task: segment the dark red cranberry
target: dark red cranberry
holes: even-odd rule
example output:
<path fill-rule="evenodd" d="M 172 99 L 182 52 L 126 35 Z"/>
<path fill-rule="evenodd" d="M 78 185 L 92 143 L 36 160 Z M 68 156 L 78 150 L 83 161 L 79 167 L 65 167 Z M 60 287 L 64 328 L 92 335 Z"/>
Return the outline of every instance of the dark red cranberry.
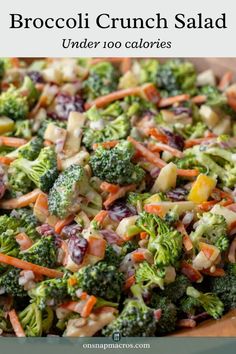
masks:
<path fill-rule="evenodd" d="M 125 201 L 118 201 L 111 206 L 109 210 L 109 216 L 113 221 L 117 221 L 118 222 L 122 220 L 124 218 L 135 215 L 136 213 L 136 212 L 135 208 L 129 205 L 127 205 Z"/>
<path fill-rule="evenodd" d="M 62 229 L 61 233 L 62 237 L 66 238 L 70 238 L 71 236 L 75 236 L 79 235 L 79 234 L 82 230 L 82 226 L 78 224 L 74 224 L 66 226 Z"/>
<path fill-rule="evenodd" d="M 71 258 L 76 264 L 80 265 L 83 261 L 83 259 L 88 247 L 88 241 L 82 237 L 74 235 L 70 237 L 68 244 L 68 250 Z"/>
<path fill-rule="evenodd" d="M 65 120 L 67 120 L 69 115 L 71 111 L 78 112 L 84 112 L 84 102 L 82 98 L 78 95 L 72 96 L 65 93 L 61 93 L 56 96 L 54 103 L 54 107 L 52 111 L 47 114 L 54 119 Z"/>
<path fill-rule="evenodd" d="M 173 200 L 177 201 L 181 201 L 186 199 L 186 194 L 187 196 L 188 192 L 186 189 L 182 188 L 176 188 L 171 190 L 166 193 L 167 197 Z"/>
<path fill-rule="evenodd" d="M 28 75 L 34 83 L 43 83 L 44 81 L 44 80 L 40 72 L 38 71 L 30 71 L 27 73 L 27 77 Z"/>

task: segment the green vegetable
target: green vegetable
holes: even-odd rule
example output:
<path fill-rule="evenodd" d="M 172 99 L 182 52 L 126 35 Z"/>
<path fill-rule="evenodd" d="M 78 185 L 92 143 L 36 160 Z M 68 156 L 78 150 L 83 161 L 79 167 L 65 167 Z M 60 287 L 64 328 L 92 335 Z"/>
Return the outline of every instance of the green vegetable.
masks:
<path fill-rule="evenodd" d="M 60 304 L 67 296 L 67 281 L 66 277 L 62 278 L 59 278 L 46 280 L 39 283 L 35 288 L 31 289 L 28 293 L 29 295 L 37 305 L 40 309 L 44 309 L 48 306 L 46 305 L 54 306 Z"/>
<path fill-rule="evenodd" d="M 51 327 L 52 326 L 53 318 L 54 317 L 52 309 L 51 310 L 48 306 L 44 312 L 39 309 L 37 305 L 38 304 L 32 303 L 31 304 L 27 306 L 24 310 L 19 313 L 19 319 L 23 328 L 24 331 L 27 337 L 38 337 L 42 336 L 43 333 L 47 333 Z"/>
<path fill-rule="evenodd" d="M 26 139 L 31 139 L 32 135 L 31 126 L 32 123 L 31 120 L 27 119 L 23 120 L 19 120 L 15 122 L 15 125 L 14 136 L 19 137 Z"/>
<path fill-rule="evenodd" d="M 22 285 L 19 285 L 19 279 L 21 270 L 16 268 L 8 268 L 4 273 L 0 275 L 0 288 L 3 288 L 6 294 L 18 297 L 23 297 L 27 296 L 27 293 Z"/>
<path fill-rule="evenodd" d="M 38 97 L 38 93 L 33 83 L 30 78 L 26 76 L 22 85 L 19 89 L 18 89 L 13 86 L 10 87 L 7 91 L 3 92 L 0 96 L 0 115 L 6 116 L 15 120 L 24 119 L 27 117 L 31 106 L 34 104 Z"/>
<path fill-rule="evenodd" d="M 162 288 L 164 287 L 164 281 L 165 271 L 159 269 L 155 266 L 151 266 L 147 261 L 140 263 L 140 264 L 137 270 L 136 269 L 135 278 L 137 283 L 141 283 L 143 286 L 148 288 L 150 287 L 154 287 L 156 286 Z"/>
<path fill-rule="evenodd" d="M 154 293 L 153 292 L 149 306 L 155 309 L 160 309 L 161 311 L 161 316 L 158 322 L 157 321 L 156 333 L 159 335 L 165 335 L 169 333 L 174 331 L 176 329 L 177 317 L 177 309 L 175 305 L 171 302 L 169 298 L 160 296 L 158 294 Z"/>
<path fill-rule="evenodd" d="M 55 267 L 57 262 L 57 248 L 55 244 L 55 241 L 53 236 L 45 236 L 40 239 L 29 248 L 25 251 L 22 251 L 21 254 L 23 260 L 46 267 L 51 268 Z"/>
<path fill-rule="evenodd" d="M 49 147 L 44 147 L 40 152 L 37 158 L 33 161 L 29 161 L 28 159 L 21 157 L 16 160 L 10 165 L 20 170 L 27 175 L 28 178 L 39 188 L 43 191 L 48 191 L 52 186 L 58 174 L 56 154 L 53 148 Z"/>
<path fill-rule="evenodd" d="M 36 159 L 38 156 L 40 152 L 43 147 L 43 142 L 41 138 L 36 137 L 31 140 L 26 144 L 22 146 L 17 150 L 18 152 L 18 157 L 23 158 L 24 158 L 31 161 Z"/>
<path fill-rule="evenodd" d="M 206 242 L 213 245 L 217 247 L 221 252 L 226 250 L 229 245 L 229 239 L 227 235 L 227 225 L 225 217 L 221 215 L 210 213 L 212 212 L 207 212 L 202 215 L 199 221 L 195 231 L 190 234 L 190 238 L 197 247 L 200 241 Z"/>
<path fill-rule="evenodd" d="M 154 315 L 154 311 L 145 304 L 142 297 L 140 288 L 137 284 L 131 287 L 131 290 L 135 298 L 128 299 L 125 303 L 122 311 L 118 317 L 106 327 L 102 331 L 103 336 L 111 336 L 114 332 L 118 332 L 124 337 L 147 337 L 155 335 L 156 325 L 156 321 Z"/>
<path fill-rule="evenodd" d="M 107 62 L 103 62 L 93 65 L 90 69 L 90 73 L 88 79 L 83 82 L 83 90 L 84 94 L 88 100 L 92 100 L 100 96 L 106 95 L 113 91 L 115 91 L 117 87 L 118 79 L 117 72 L 111 63 Z"/>
<path fill-rule="evenodd" d="M 71 214 L 75 213 L 81 206 L 78 201 L 78 197 L 81 196 L 87 198 L 87 202 L 88 206 L 97 210 L 97 213 L 102 207 L 102 200 L 100 195 L 90 186 L 88 178 L 82 166 L 76 165 L 72 165 L 61 173 L 50 190 L 48 200 L 49 210 L 52 214 L 57 216 L 62 219 Z"/>
<path fill-rule="evenodd" d="M 171 302 L 176 303 L 183 297 L 185 293 L 188 286 L 190 286 L 190 282 L 186 276 L 182 275 L 177 275 L 175 281 L 165 286 L 164 290 L 161 291 L 161 296 L 167 297 Z"/>
<path fill-rule="evenodd" d="M 73 298 L 77 289 L 81 289 L 89 294 L 92 294 L 110 301 L 116 301 L 120 299 L 123 282 L 124 281 L 123 274 L 117 270 L 117 268 L 113 265 L 109 265 L 104 262 L 100 262 L 96 264 L 84 267 L 76 273 L 72 275 L 73 280 L 76 279 L 76 284 L 72 286 L 68 284 L 68 292 Z"/>
<path fill-rule="evenodd" d="M 125 141 L 125 142 L 120 143 L 113 148 L 108 150 L 102 147 L 99 147 L 92 156 L 90 162 L 94 175 L 110 183 L 122 185 L 135 183 L 139 183 L 144 177 L 145 173 L 139 166 L 132 163 L 131 160 L 134 154 L 134 149 L 131 143 Z"/>
<path fill-rule="evenodd" d="M 99 143 L 112 140 L 118 140 L 126 138 L 128 136 L 130 129 L 130 122 L 128 118 L 124 115 L 121 115 L 114 120 L 110 122 L 107 122 L 104 128 L 100 130 L 90 128 L 86 127 L 84 130 L 83 135 L 83 143 L 88 149 L 92 149 L 92 145 L 95 143 Z"/>
<path fill-rule="evenodd" d="M 10 229 L 0 234 L 0 253 L 2 253 L 6 254 L 10 256 L 17 257 L 19 253 L 19 244 L 16 242 L 15 237 L 15 232 L 12 230 Z"/>

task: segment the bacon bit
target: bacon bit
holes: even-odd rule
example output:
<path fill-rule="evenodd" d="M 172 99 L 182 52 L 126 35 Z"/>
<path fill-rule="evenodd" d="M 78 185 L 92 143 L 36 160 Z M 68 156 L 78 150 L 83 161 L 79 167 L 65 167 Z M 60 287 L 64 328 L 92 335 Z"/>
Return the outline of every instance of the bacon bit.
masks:
<path fill-rule="evenodd" d="M 132 260 L 136 263 L 138 263 L 142 262 L 146 259 L 145 256 L 144 252 L 136 251 L 134 252 L 133 252 L 131 256 Z"/>
<path fill-rule="evenodd" d="M 193 249 L 193 245 L 191 240 L 185 228 L 185 227 L 182 222 L 178 222 L 177 226 L 177 230 L 182 234 L 183 243 L 184 247 L 187 252 L 191 251 Z"/>
<path fill-rule="evenodd" d="M 180 158 L 183 158 L 183 152 L 177 149 L 173 148 L 172 147 L 162 143 L 156 143 L 155 146 L 159 151 L 166 151 L 170 152 L 173 156 Z"/>
<path fill-rule="evenodd" d="M 53 145 L 53 143 L 49 140 L 44 140 L 43 146 L 44 145 L 46 147 L 48 147 L 49 145 L 49 147 Z"/>
<path fill-rule="evenodd" d="M 128 279 L 126 279 L 124 286 L 124 290 L 127 290 L 131 288 L 131 286 L 135 284 L 136 278 L 135 280 L 135 275 L 130 276 Z"/>
<path fill-rule="evenodd" d="M 195 320 L 191 319 L 182 319 L 177 322 L 177 326 L 181 328 L 192 328 L 196 327 L 197 324 Z"/>
<path fill-rule="evenodd" d="M 202 104 L 206 102 L 207 98 L 205 95 L 196 95 L 198 96 L 194 96 L 191 100 L 193 103 L 198 104 Z"/>
<path fill-rule="evenodd" d="M 190 264 L 185 261 L 184 260 L 181 264 L 181 273 L 185 275 L 191 282 L 196 282 L 201 280 L 202 278 L 202 277 L 201 273 L 197 270 Z"/>
<path fill-rule="evenodd" d="M 107 182 L 102 182 L 100 186 L 100 189 L 103 191 L 111 193 L 116 193 L 119 189 L 120 188 L 119 185 L 112 184 Z"/>
<path fill-rule="evenodd" d="M 20 250 L 23 251 L 31 247 L 32 245 L 32 241 L 24 232 L 20 232 L 22 233 L 17 234 L 15 238 L 17 243 L 20 245 Z"/>
<path fill-rule="evenodd" d="M 230 246 L 228 255 L 228 259 L 230 263 L 236 263 L 236 237 L 235 237 Z"/>
<path fill-rule="evenodd" d="M 208 275 L 214 277 L 221 277 L 225 276 L 225 272 L 224 269 L 220 268 L 216 268 L 212 273 L 211 271 L 208 267 L 208 269 L 205 269 L 201 270 L 201 273 L 205 275 Z"/>
<path fill-rule="evenodd" d="M 0 156 L 0 164 L 10 165 L 15 159 L 16 158 L 13 158 L 5 156 Z"/>
<path fill-rule="evenodd" d="M 154 318 L 158 321 L 159 321 L 162 315 L 162 310 L 160 309 L 158 309 L 154 311 Z"/>

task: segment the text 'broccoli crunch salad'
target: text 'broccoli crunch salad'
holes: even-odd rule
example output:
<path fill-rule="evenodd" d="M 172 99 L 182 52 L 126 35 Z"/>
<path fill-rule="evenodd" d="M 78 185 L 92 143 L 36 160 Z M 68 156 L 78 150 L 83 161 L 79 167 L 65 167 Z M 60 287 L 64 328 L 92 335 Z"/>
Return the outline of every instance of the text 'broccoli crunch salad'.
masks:
<path fill-rule="evenodd" d="M 191 62 L 172 59 L 160 64 L 156 59 L 103 58 L 87 59 L 40 59 L 30 63 L 14 58 L 1 58 L 0 64 L 0 335 L 21 337 L 56 335 L 68 337 L 109 336 L 118 331 L 123 336 L 162 336 L 183 328 L 191 328 L 208 318 L 218 319 L 236 306 L 236 86 L 230 71 L 218 79 L 212 70 L 198 73 Z"/>

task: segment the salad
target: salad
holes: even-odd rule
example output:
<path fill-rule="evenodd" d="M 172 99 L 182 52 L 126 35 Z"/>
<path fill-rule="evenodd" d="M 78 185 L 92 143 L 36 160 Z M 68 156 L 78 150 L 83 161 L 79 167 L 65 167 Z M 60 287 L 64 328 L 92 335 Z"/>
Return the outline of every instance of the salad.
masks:
<path fill-rule="evenodd" d="M 123 336 L 163 336 L 182 328 L 192 328 L 205 319 L 218 319 L 236 306 L 236 189 L 236 86 L 230 71 L 218 79 L 211 69 L 198 73 L 191 62 L 173 59 L 161 63 L 154 59 L 105 58 L 85 59 L 42 59 L 29 62 L 14 58 L 1 58 L 0 63 L 1 92 L 0 97 L 0 332 L 2 336 L 29 337 L 55 335 L 68 337 L 109 336 L 118 331 Z"/>

